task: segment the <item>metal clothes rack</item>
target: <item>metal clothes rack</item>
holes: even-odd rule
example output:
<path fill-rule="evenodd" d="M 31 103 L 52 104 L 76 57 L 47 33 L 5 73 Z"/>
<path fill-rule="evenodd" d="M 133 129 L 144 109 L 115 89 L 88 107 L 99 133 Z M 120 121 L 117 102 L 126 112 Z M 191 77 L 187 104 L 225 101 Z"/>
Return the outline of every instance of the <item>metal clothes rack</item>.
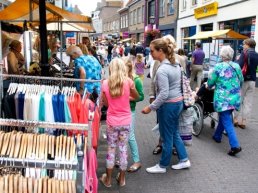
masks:
<path fill-rule="evenodd" d="M 83 160 L 84 156 L 83 151 L 84 144 L 81 144 L 81 146 L 77 146 L 77 162 L 70 161 L 52 160 L 46 160 L 48 161 L 43 160 L 21 159 L 12 158 L 0 157 L 0 166 L 5 166 L 3 167 L 11 166 L 9 167 L 28 168 L 38 168 L 53 169 L 76 170 L 76 192 L 79 193 L 84 193 L 85 191 L 84 187 L 85 177 L 84 169 L 83 164 Z M 0 121 L 0 125 L 5 126 L 11 126 L 34 127 L 48 127 L 58 129 L 56 128 L 65 129 L 87 130 L 91 130 L 91 129 L 90 127 L 89 129 L 87 124 L 81 124 L 59 123 L 42 122 L 34 121 L 27 121 L 11 119 L 2 119 L 1 117 Z M 88 136 L 89 144 L 91 144 L 91 136 L 89 132 Z"/>
<path fill-rule="evenodd" d="M 5 77 L 25 79 L 32 79 L 41 80 L 56 81 L 60 81 L 77 82 L 100 82 L 100 80 L 96 80 L 82 79 L 67 78 L 51 77 L 35 76 L 20 75 L 4 74 L 0 74 L 0 76 Z"/>
<path fill-rule="evenodd" d="M 48 160 L 47 162 L 42 160 L 38 160 L 24 159 L 21 160 L 12 158 L 0 158 L 0 166 L 6 166 L 6 164 L 13 167 L 24 167 L 24 166 L 33 168 L 37 167 L 49 169 L 66 169 L 69 165 L 70 169 L 76 169 L 76 193 L 84 193 L 85 191 L 84 187 L 85 177 L 83 163 L 83 159 L 84 157 L 82 148 L 84 145 L 80 147 L 77 146 L 77 163 L 72 163 L 68 161 L 54 161 Z M 45 128 L 79 130 L 88 130 L 88 139 L 87 146 L 91 148 L 92 144 L 92 133 L 91 129 L 92 123 L 92 118 L 89 119 L 89 124 L 82 124 L 62 123 L 58 123 L 54 122 L 54 123 L 39 121 L 29 121 L 10 119 L 4 119 L 0 118 L 0 125 L 7 126 L 33 127 L 40 127 Z M 73 82 L 101 82 L 101 80 L 76 79 L 70 78 L 47 77 L 37 76 L 27 76 L 19 75 L 3 74 L 1 69 L 0 76 L 0 80 L 4 80 L 3 77 L 12 78 L 37 80 L 54 81 L 60 81 L 62 86 L 62 81 Z M 1 91 L 0 96 L 2 96 L 3 86 L 1 81 L 0 85 Z"/>

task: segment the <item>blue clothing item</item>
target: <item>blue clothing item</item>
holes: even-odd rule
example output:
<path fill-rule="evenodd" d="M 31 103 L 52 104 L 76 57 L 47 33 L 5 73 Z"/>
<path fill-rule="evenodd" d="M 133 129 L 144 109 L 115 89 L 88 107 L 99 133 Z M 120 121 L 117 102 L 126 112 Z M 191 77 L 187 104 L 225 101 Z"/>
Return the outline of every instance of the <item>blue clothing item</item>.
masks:
<path fill-rule="evenodd" d="M 45 103 L 44 94 L 43 92 L 40 96 L 39 107 L 39 121 L 45 121 Z M 38 133 L 44 133 L 45 131 L 45 129 L 43 128 L 39 128 L 38 131 Z"/>
<path fill-rule="evenodd" d="M 178 101 L 180 102 L 172 103 L 163 103 L 158 110 L 159 127 L 160 135 L 163 141 L 162 146 L 162 152 L 160 161 L 159 165 L 164 168 L 169 166 L 172 155 L 172 149 L 173 145 L 174 145 L 177 151 L 180 161 L 184 161 L 188 160 L 188 156 L 183 142 L 180 136 L 179 131 L 179 117 L 183 109 L 183 101 Z"/>
<path fill-rule="evenodd" d="M 144 57 L 149 56 L 150 52 L 150 47 L 146 47 L 144 51 L 144 56 L 146 56 Z"/>
<path fill-rule="evenodd" d="M 205 54 L 202 49 L 198 48 L 193 52 L 192 57 L 193 59 L 194 57 L 194 63 L 192 64 L 197 65 L 202 65 L 204 61 L 205 55 Z"/>
<path fill-rule="evenodd" d="M 216 130 L 213 136 L 213 138 L 217 141 L 221 141 L 222 137 L 222 134 L 224 130 L 226 131 L 229 141 L 231 148 L 236 148 L 240 147 L 237 136 L 235 130 L 235 129 L 232 122 L 232 114 L 233 110 L 228 110 L 219 113 L 219 122 Z"/>
<path fill-rule="evenodd" d="M 213 70 L 209 76 L 207 83 L 210 89 L 211 88 L 215 85 L 214 98 L 214 108 L 216 112 L 220 112 L 232 109 L 240 110 L 241 100 L 241 89 L 240 85 L 241 85 L 243 81 L 243 77 L 239 65 L 235 63 L 230 61 L 231 62 L 224 62 L 216 64 Z"/>
<path fill-rule="evenodd" d="M 79 69 L 82 68 L 85 70 L 86 78 L 88 80 L 101 80 L 101 74 L 102 68 L 100 64 L 95 57 L 88 55 L 82 55 L 74 60 L 75 68 L 74 73 L 74 77 L 76 78 L 80 78 L 80 73 Z M 84 87 L 88 92 L 92 93 L 94 88 L 96 88 L 96 90 L 98 93 L 99 95 L 100 91 L 100 82 L 85 82 Z M 80 82 L 76 82 L 76 88 L 78 92 L 80 89 Z"/>
<path fill-rule="evenodd" d="M 60 118 L 59 122 L 65 122 L 65 112 L 64 107 L 65 109 L 64 100 L 64 96 L 65 95 L 61 94 L 59 96 L 59 101 L 58 106 L 59 104 L 58 108 L 60 116 Z"/>
<path fill-rule="evenodd" d="M 246 75 L 244 76 L 244 80 L 247 81 L 256 81 L 256 71 L 258 64 L 258 54 L 254 49 L 250 48 L 247 51 L 247 56 L 248 66 Z M 241 54 L 238 62 L 241 68 L 244 66 L 244 52 L 241 53 Z"/>
<path fill-rule="evenodd" d="M 18 98 L 18 119 L 19 119 L 23 120 L 24 116 L 23 111 L 24 113 L 24 104 L 25 94 L 21 93 L 19 93 Z"/>
<path fill-rule="evenodd" d="M 58 95 L 53 95 L 52 98 L 52 103 L 53 107 L 54 117 L 55 122 L 60 122 L 61 119 L 60 116 L 58 108 L 59 108 L 59 95 L 57 94 Z"/>
<path fill-rule="evenodd" d="M 129 140 L 128 140 L 131 151 L 132 157 L 134 163 L 139 162 L 140 162 L 140 160 L 139 155 L 137 142 L 135 136 L 135 131 L 134 133 L 135 127 L 135 111 L 131 111 L 132 119 L 130 127 Z"/>
<path fill-rule="evenodd" d="M 110 63 L 112 58 L 112 54 L 109 54 L 107 55 L 108 63 Z"/>

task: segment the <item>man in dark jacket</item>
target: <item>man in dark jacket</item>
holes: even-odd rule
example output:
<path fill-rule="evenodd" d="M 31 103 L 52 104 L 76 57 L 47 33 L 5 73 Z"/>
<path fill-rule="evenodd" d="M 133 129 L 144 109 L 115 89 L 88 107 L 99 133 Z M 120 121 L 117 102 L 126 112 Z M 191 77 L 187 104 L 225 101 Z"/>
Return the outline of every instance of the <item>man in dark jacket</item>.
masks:
<path fill-rule="evenodd" d="M 138 42 L 136 48 L 136 55 L 139 54 L 144 54 L 144 49 L 140 42 Z"/>
<path fill-rule="evenodd" d="M 235 126 L 239 126 L 240 128 L 245 129 L 247 116 L 250 115 L 252 107 L 253 99 L 255 92 L 256 75 L 256 71 L 258 64 L 258 54 L 255 50 L 256 43 L 254 39 L 249 38 L 249 39 L 244 40 L 243 45 L 244 50 L 241 54 L 238 63 L 242 69 L 245 63 L 247 64 L 247 71 L 245 75 L 244 76 L 244 82 L 242 86 L 241 92 L 242 98 L 242 103 L 240 111 L 235 113 L 234 124 Z"/>

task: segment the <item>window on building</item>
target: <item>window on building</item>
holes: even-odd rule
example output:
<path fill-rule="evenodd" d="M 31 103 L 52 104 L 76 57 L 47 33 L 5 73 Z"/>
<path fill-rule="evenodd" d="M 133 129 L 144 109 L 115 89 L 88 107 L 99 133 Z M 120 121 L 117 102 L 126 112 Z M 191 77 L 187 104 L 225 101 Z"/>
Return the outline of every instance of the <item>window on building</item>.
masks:
<path fill-rule="evenodd" d="M 159 3 L 159 17 L 164 17 L 165 13 L 165 0 L 160 0 Z"/>
<path fill-rule="evenodd" d="M 174 0 L 168 0 L 168 15 L 173 15 L 175 11 L 174 6 Z"/>
<path fill-rule="evenodd" d="M 186 2 L 187 4 L 186 0 L 183 0 L 182 3 L 182 10 L 186 10 Z"/>
<path fill-rule="evenodd" d="M 134 11 L 130 12 L 130 25 L 133 25 L 133 12 Z"/>
<path fill-rule="evenodd" d="M 124 28 L 123 23 L 123 16 L 121 16 L 120 21 L 120 25 L 121 29 Z"/>
<path fill-rule="evenodd" d="M 128 27 L 128 14 L 126 14 L 125 17 L 125 27 Z"/>
<path fill-rule="evenodd" d="M 137 12 L 136 8 L 133 12 L 133 23 L 134 25 L 137 24 Z"/>
<path fill-rule="evenodd" d="M 145 13 L 145 6 L 143 4 L 142 9 L 142 23 L 144 23 Z"/>
<path fill-rule="evenodd" d="M 197 5 L 197 0 L 192 0 L 192 4 L 193 6 Z"/>
<path fill-rule="evenodd" d="M 140 6 L 137 10 L 137 14 L 138 18 L 137 23 L 141 23 L 142 19 L 141 17 L 141 13 L 142 11 Z"/>
<path fill-rule="evenodd" d="M 148 18 L 150 18 L 152 16 L 156 17 L 155 16 L 155 1 L 151 1 L 150 3 L 149 1 L 149 9 L 147 10 L 149 10 L 148 14 Z M 149 22 L 150 24 L 150 21 Z"/>

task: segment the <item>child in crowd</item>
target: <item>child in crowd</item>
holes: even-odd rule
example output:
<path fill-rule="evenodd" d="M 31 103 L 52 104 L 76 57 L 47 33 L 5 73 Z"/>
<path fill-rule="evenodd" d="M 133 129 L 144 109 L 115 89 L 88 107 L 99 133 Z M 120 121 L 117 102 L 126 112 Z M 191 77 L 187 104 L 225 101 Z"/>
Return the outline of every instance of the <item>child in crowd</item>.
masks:
<path fill-rule="evenodd" d="M 100 179 L 104 186 L 111 187 L 111 183 L 112 171 L 115 164 L 115 156 L 116 148 L 118 145 L 119 153 L 120 167 L 120 171 L 117 176 L 116 179 L 120 186 L 125 186 L 125 174 L 127 167 L 128 162 L 127 159 L 128 156 L 127 151 L 127 144 L 130 130 L 131 116 L 130 104 L 129 101 L 132 100 L 138 100 L 139 96 L 134 85 L 134 82 L 127 75 L 125 63 L 122 59 L 116 58 L 111 61 L 109 68 L 109 78 L 103 81 L 102 88 L 102 92 L 103 101 L 104 105 L 108 107 L 107 114 L 107 130 L 106 128 L 108 148 L 106 159 L 106 173 L 104 173 Z"/>
<path fill-rule="evenodd" d="M 144 99 L 144 95 L 142 82 L 138 75 L 135 74 L 134 71 L 133 61 L 128 57 L 124 57 L 123 60 L 125 61 L 126 69 L 127 69 L 128 77 L 133 80 L 137 91 L 139 95 L 139 99 L 138 100 L 130 99 L 131 114 L 132 114 L 131 128 L 129 136 L 129 144 L 131 151 L 133 162 L 134 162 L 132 166 L 129 167 L 128 172 L 134 172 L 138 171 L 141 167 L 140 159 L 138 149 L 138 147 L 135 135 L 135 112 L 136 102 L 143 101 Z"/>
<path fill-rule="evenodd" d="M 144 71 L 145 65 L 143 59 L 144 59 L 142 54 L 137 54 L 136 57 L 135 67 L 136 73 L 141 79 L 143 82 L 144 78 Z"/>

